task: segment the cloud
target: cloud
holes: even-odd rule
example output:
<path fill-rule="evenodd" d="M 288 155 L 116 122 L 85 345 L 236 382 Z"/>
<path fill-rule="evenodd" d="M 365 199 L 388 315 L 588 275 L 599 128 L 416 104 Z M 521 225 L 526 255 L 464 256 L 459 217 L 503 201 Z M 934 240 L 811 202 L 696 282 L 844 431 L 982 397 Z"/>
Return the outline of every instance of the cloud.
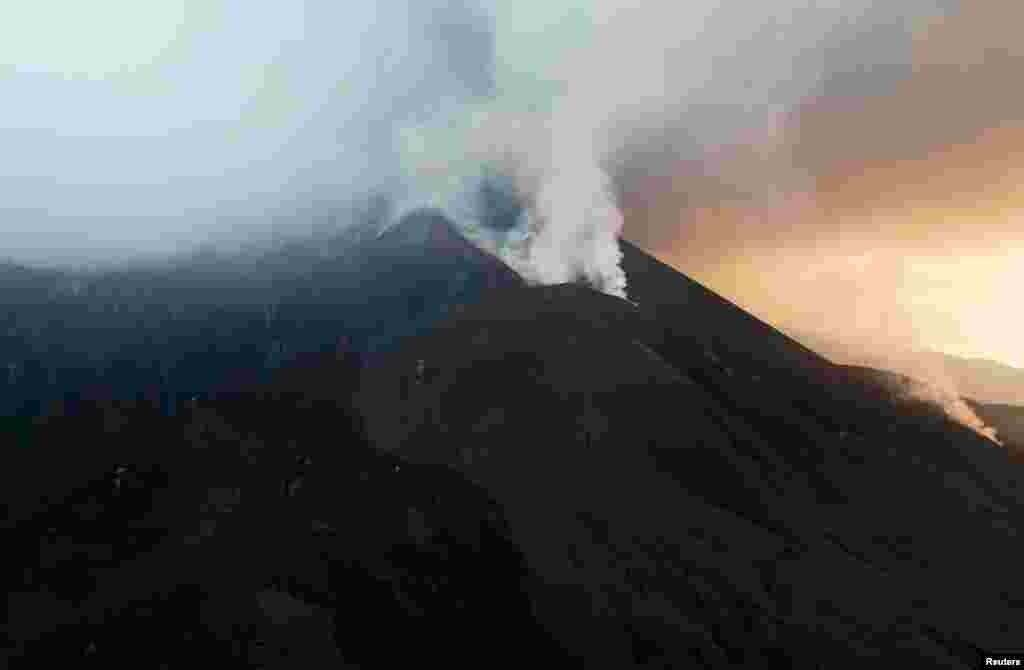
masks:
<path fill-rule="evenodd" d="M 701 124 L 686 119 L 651 132 L 651 144 L 625 154 L 621 179 L 627 206 L 629 236 L 651 247 L 685 253 L 685 240 L 701 247 L 756 250 L 781 244 L 802 245 L 851 240 L 880 244 L 943 248 L 952 240 L 963 248 L 990 248 L 999 241 L 1024 239 L 1024 203 L 1016 186 L 1023 172 L 1024 96 L 1014 80 L 1024 63 L 1024 52 L 1013 28 L 1022 18 L 1019 4 L 986 0 L 964 4 L 921 0 L 911 3 L 833 2 L 833 6 L 857 10 L 831 25 L 812 22 L 805 28 L 820 38 L 793 58 L 816 60 L 822 67 L 796 66 L 796 81 L 789 85 L 781 113 L 773 116 L 768 94 L 734 95 L 752 111 L 724 132 L 701 132 Z M 753 49 L 739 70 L 773 88 L 771 73 L 786 71 L 782 60 L 768 45 Z M 690 107 L 705 107 L 705 96 L 689 96 Z M 713 128 L 721 122 L 712 114 L 707 123 Z"/>
<path fill-rule="evenodd" d="M 302 233 L 312 217 L 328 215 L 331 207 L 374 191 L 397 189 L 402 176 L 394 141 L 395 125 L 440 99 L 470 95 L 488 89 L 493 46 L 486 20 L 468 4 L 449 0 L 381 0 L 371 3 L 339 3 L 323 0 L 255 4 L 241 1 L 158 0 L 146 15 L 127 10 L 113 17 L 88 14 L 73 21 L 64 3 L 45 11 L 18 11 L 5 18 L 1 41 L 0 96 L 6 102 L 0 112 L 0 253 L 17 261 L 48 265 L 72 262 L 108 264 L 138 256 L 165 255 L 212 240 L 218 242 L 269 237 L 276 229 Z M 123 33 L 143 34 L 147 39 L 128 39 Z"/>

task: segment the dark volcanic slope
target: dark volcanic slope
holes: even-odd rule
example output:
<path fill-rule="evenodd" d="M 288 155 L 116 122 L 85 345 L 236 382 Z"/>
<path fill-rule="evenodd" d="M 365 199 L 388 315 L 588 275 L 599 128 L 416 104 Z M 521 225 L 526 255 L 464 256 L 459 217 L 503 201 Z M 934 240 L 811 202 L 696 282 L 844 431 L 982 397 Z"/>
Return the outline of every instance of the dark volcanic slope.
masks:
<path fill-rule="evenodd" d="M 1024 464 L 1024 406 L 996 404 L 984 404 L 967 400 L 968 404 L 982 420 L 988 425 L 996 428 L 998 437 L 1004 444 L 1016 462 Z"/>
<path fill-rule="evenodd" d="M 156 387 L 161 403 L 56 405 L 46 417 L 5 423 L 3 435 L 20 446 L 4 455 L 4 545 L 18 567 L 5 573 L 8 621 L 3 656 L 14 667 L 188 667 L 201 658 L 219 667 L 399 667 L 419 663 L 607 668 L 781 667 L 976 667 L 981 649 L 1007 649 L 1024 642 L 1024 581 L 1019 568 L 1024 527 L 1024 479 L 1003 450 L 926 406 L 895 402 L 878 372 L 835 366 L 627 243 L 624 261 L 636 305 L 575 285 L 527 288 L 511 270 L 466 242 L 439 215 L 420 211 L 352 253 L 277 271 L 264 283 L 182 273 L 153 278 L 122 276 L 51 293 L 53 277 L 11 270 L 4 294 L 0 351 L 9 361 L 3 399 L 21 413 L 92 383 L 120 392 Z M 234 371 L 251 375 L 245 393 L 214 393 Z M 347 337 L 361 356 L 333 345 Z"/>
<path fill-rule="evenodd" d="M 782 371 L 817 370 L 825 363 L 825 359 L 746 312 L 722 297 L 669 266 L 655 259 L 624 239 L 620 242 L 623 252 L 623 265 L 629 281 L 628 294 L 668 328 L 674 337 L 703 340 L 718 352 L 738 362 L 749 363 Z"/>
<path fill-rule="evenodd" d="M 462 238 L 441 214 L 426 210 L 413 212 L 378 238 L 366 233 L 367 224 L 352 226 L 355 232 L 323 241 L 324 258 L 310 250 L 285 247 L 261 258 L 225 259 L 222 268 L 203 256 L 175 266 L 125 270 L 81 277 L 0 264 L 0 417 L 41 415 L 51 402 L 106 398 L 127 399 L 144 396 L 160 402 L 164 412 L 171 415 L 188 399 L 268 380 L 272 371 L 305 355 L 332 349 L 343 334 L 351 346 L 371 359 L 394 348 L 405 337 L 423 332 L 455 305 L 476 302 L 484 291 L 497 286 L 523 285 L 518 275 Z"/>
<path fill-rule="evenodd" d="M 934 412 L 894 406 L 882 388 L 822 359 L 711 293 L 634 250 L 627 250 L 633 297 L 640 307 L 574 285 L 493 292 L 425 337 L 410 342 L 365 382 L 361 403 L 376 444 L 412 461 L 448 464 L 483 486 L 505 509 L 512 531 L 540 582 L 534 595 L 538 617 L 556 637 L 591 665 L 605 667 L 682 667 L 697 661 L 711 667 L 778 660 L 799 667 L 862 667 L 869 658 L 888 665 L 912 660 L 922 667 L 974 667 L 980 649 L 1010 648 L 1024 640 L 1024 583 L 1019 568 L 1024 526 L 1021 470 L 1010 465 L 1004 451 Z"/>
<path fill-rule="evenodd" d="M 369 447 L 346 398 L 356 376 L 344 355 L 281 371 L 272 385 L 191 405 L 174 417 L 161 416 L 156 407 L 137 404 L 87 406 L 62 416 L 52 415 L 36 420 L 33 444 L 6 458 L 1 474 L 5 508 L 0 530 L 9 567 L 2 576 L 6 619 L 0 629 L 0 666 L 7 668 L 189 668 L 200 662 L 218 668 L 395 668 L 430 660 L 469 668 L 486 659 L 517 667 L 536 662 L 565 668 L 565 654 L 534 621 L 525 585 L 531 582 L 521 550 L 509 541 L 502 511 L 484 492 L 447 467 L 409 463 Z"/>

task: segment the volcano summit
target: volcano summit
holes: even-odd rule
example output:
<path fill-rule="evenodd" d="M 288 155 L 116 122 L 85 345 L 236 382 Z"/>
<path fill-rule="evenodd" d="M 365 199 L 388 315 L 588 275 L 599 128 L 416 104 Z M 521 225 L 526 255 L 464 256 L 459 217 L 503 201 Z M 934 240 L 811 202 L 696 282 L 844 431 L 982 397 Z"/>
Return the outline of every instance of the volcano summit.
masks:
<path fill-rule="evenodd" d="M 1024 641 L 1024 587 L 1019 562 L 1024 540 L 1024 481 L 1013 437 L 1001 448 L 926 405 L 897 404 L 877 378 L 831 363 L 626 242 L 623 261 L 635 304 L 577 284 L 533 286 L 467 241 L 439 214 L 422 212 L 330 259 L 295 252 L 274 279 L 201 279 L 189 274 L 99 277 L 70 295 L 52 290 L 58 277 L 12 273 L 6 281 L 7 332 L 0 351 L 16 368 L 4 387 L 9 426 L 4 475 L 10 514 L 4 532 L 19 570 L 8 570 L 7 662 L 11 668 L 53 664 L 181 667 L 201 656 L 228 667 L 391 667 L 416 660 L 494 665 L 547 662 L 586 668 L 750 667 L 843 668 L 875 664 L 969 669 Z"/>

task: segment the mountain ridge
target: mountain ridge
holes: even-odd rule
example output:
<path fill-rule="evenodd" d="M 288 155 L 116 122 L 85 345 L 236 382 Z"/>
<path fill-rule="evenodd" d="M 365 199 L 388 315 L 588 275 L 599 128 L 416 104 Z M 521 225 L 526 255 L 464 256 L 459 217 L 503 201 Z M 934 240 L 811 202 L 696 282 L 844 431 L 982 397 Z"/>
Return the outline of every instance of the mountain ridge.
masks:
<path fill-rule="evenodd" d="M 608 607 L 629 621 L 650 604 L 635 592 L 652 590 L 664 605 L 651 626 L 681 627 L 686 607 L 660 570 L 641 569 L 645 552 L 636 548 L 659 538 L 699 559 L 698 575 L 722 569 L 739 581 L 715 587 L 744 603 L 739 609 L 758 621 L 743 644 L 733 633 L 716 664 L 769 654 L 773 638 L 790 652 L 798 629 L 780 615 L 777 587 L 744 582 L 741 574 L 789 562 L 780 556 L 801 556 L 808 583 L 786 582 L 813 602 L 811 581 L 835 608 L 831 632 L 816 639 L 833 654 L 881 654 L 886 658 L 926 661 L 940 668 L 974 663 L 973 649 L 1011 643 L 1013 637 L 988 634 L 981 625 L 952 624 L 966 598 L 979 607 L 976 597 L 959 590 L 941 595 L 926 584 L 953 569 L 938 556 L 966 565 L 961 543 L 969 536 L 988 546 L 1014 546 L 1022 500 L 1020 472 L 1007 472 L 1007 453 L 937 413 L 904 416 L 871 380 L 861 380 L 797 347 L 790 356 L 805 359 L 804 370 L 782 374 L 757 356 L 787 341 L 779 338 L 760 349 L 720 340 L 709 349 L 644 332 L 643 307 L 652 301 L 634 293 L 640 309 L 581 287 L 522 288 L 519 302 L 508 293 L 492 306 L 478 304 L 433 333 L 411 341 L 374 375 L 362 404 L 371 441 L 410 460 L 450 466 L 493 493 L 505 507 L 530 561 L 550 581 L 580 580 L 597 594 L 609 588 L 619 604 L 612 606 L 594 594 L 569 617 L 588 621 L 587 609 Z M 627 668 L 635 635 L 604 629 L 605 644 L 592 657 L 615 658 Z M 552 542 L 568 554 L 592 547 L 577 572 L 560 566 L 550 554 Z M 988 539 L 968 518 L 987 509 L 1007 528 Z M 1007 582 L 986 581 L 990 594 L 1020 588 L 1008 562 L 995 570 Z M 693 533 L 740 556 L 729 561 L 691 545 Z M 861 645 L 841 642 L 849 616 L 870 633 Z M 549 619 L 546 624 L 567 642 L 585 635 Z M 580 299 L 605 303 L 613 318 L 596 318 Z M 908 490 L 917 491 L 923 501 L 898 513 Z M 997 598 L 991 627 L 1012 614 Z M 621 574 L 604 552 L 609 548 L 631 567 Z M 604 493 L 620 487 L 620 478 L 634 483 L 611 503 Z M 530 324 L 531 332 L 499 333 L 499 325 Z M 936 610 L 930 617 L 911 614 L 918 599 Z M 836 389 L 832 397 L 803 399 L 808 390 L 819 396 L 824 382 Z M 939 508 L 947 514 L 945 527 L 932 527 L 930 520 Z M 880 597 L 885 606 L 859 601 L 857 590 Z M 649 575 L 623 591 L 631 569 Z M 897 637 L 918 634 L 920 642 L 900 648 Z M 703 644 L 686 636 L 676 654 Z M 629 357 L 636 341 L 639 332 L 645 356 Z M 888 574 L 914 587 L 895 591 Z M 696 527 L 685 532 L 676 528 L 689 515 Z M 838 588 L 829 573 L 858 586 Z M 846 399 L 859 394 L 861 407 L 846 408 Z M 768 327 L 751 319 L 748 332 Z M 485 394 L 487 379 L 503 381 Z M 686 298 L 691 306 L 702 294 L 691 291 Z M 493 329 L 486 338 L 480 336 L 481 323 Z M 917 574 L 914 561 L 933 568 Z M 591 545 L 597 527 L 604 543 Z M 729 616 L 705 629 L 729 625 Z M 683 426 L 683 444 L 672 439 Z M 569 380 L 589 380 L 575 389 Z"/>
<path fill-rule="evenodd" d="M 897 364 L 904 360 L 917 360 L 923 364 L 930 363 L 950 377 L 953 384 L 964 396 L 978 403 L 1024 406 L 1024 370 L 1001 362 L 986 358 L 957 356 L 935 351 L 906 351 L 894 356 Z M 884 369 L 893 367 L 893 362 L 882 355 L 856 355 L 840 343 L 810 333 L 797 333 L 796 339 L 803 341 L 836 363 Z M 860 348 L 870 351 L 869 345 Z"/>
<path fill-rule="evenodd" d="M 3 527 L 20 570 L 7 573 L 9 635 L 23 663 L 106 667 L 118 662 L 179 668 L 200 655 L 228 667 L 389 667 L 423 659 L 619 668 L 758 666 L 769 660 L 791 668 L 862 667 L 865 661 L 970 669 L 989 651 L 1009 649 L 1023 638 L 1024 583 L 1016 560 L 1024 546 L 1024 477 L 1012 454 L 930 408 L 900 406 L 877 378 L 832 363 L 628 243 L 622 244 L 632 303 L 578 284 L 527 286 L 508 268 L 461 238 L 442 216 L 423 211 L 369 243 L 363 256 L 324 261 L 309 279 L 299 272 L 266 304 L 254 302 L 238 332 L 224 326 L 224 350 L 256 332 L 288 345 L 267 362 L 254 342 L 250 359 L 266 370 L 240 386 L 192 396 L 168 412 L 161 396 L 127 402 L 79 398 L 39 415 L 3 470 L 10 522 Z M 178 337 L 214 338 L 221 315 L 206 321 L 161 321 Z M 99 304 L 87 293 L 59 304 L 60 310 Z M 382 304 L 359 308 L 358 294 Z M 226 365 L 213 356 L 202 360 L 222 371 Z"/>

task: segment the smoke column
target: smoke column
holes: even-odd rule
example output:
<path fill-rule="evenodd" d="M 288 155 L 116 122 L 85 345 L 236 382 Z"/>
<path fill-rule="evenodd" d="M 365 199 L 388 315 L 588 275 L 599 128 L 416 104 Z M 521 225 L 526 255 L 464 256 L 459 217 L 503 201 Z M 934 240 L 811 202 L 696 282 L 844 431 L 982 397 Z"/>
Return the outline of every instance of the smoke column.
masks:
<path fill-rule="evenodd" d="M 473 238 L 505 259 L 530 280 L 546 283 L 583 279 L 612 294 L 624 296 L 626 280 L 620 268 L 617 238 L 624 224 L 620 204 L 641 174 L 644 179 L 669 174 L 679 160 L 692 159 L 713 167 L 715 152 L 755 134 L 768 132 L 828 84 L 829 68 L 844 64 L 851 40 L 880 26 L 902 30 L 908 16 L 931 2 L 920 0 L 898 10 L 876 0 L 848 0 L 812 3 L 789 0 L 757 3 L 723 0 L 627 2 L 623 0 L 556 0 L 526 3 L 509 0 L 481 0 L 494 28 L 494 89 L 485 96 L 442 104 L 402 127 L 399 144 L 406 172 L 408 206 L 428 203 L 444 207 Z M 734 181 L 735 197 L 775 198 L 780 203 L 807 183 L 809 176 L 776 152 L 752 164 L 759 178 Z M 510 178 L 524 210 L 515 231 L 487 231 L 472 195 L 494 171 Z M 879 49 L 866 65 L 901 59 L 885 49 Z"/>
<path fill-rule="evenodd" d="M 625 298 L 626 279 L 619 265 L 618 237 L 623 224 L 610 176 L 605 172 L 603 148 L 592 110 L 580 106 L 572 94 L 578 78 L 570 63 L 593 46 L 593 18 L 586 3 L 557 2 L 523 8 L 521 4 L 494 1 L 485 3 L 495 29 L 495 89 L 492 95 L 476 99 L 470 104 L 447 107 L 400 132 L 410 181 L 409 198 L 411 207 L 426 201 L 445 208 L 471 238 L 505 260 L 531 282 L 556 283 L 583 280 L 608 293 Z M 485 223 L 488 213 L 481 210 L 475 194 L 496 175 L 508 183 L 521 210 L 511 230 L 493 230 Z"/>
<path fill-rule="evenodd" d="M 923 374 L 918 374 L 914 383 L 908 391 L 910 397 L 934 404 L 942 409 L 948 417 L 998 445 L 1004 446 L 997 435 L 996 429 L 985 424 L 959 394 L 954 383 L 945 370 L 936 365 L 923 369 Z"/>
<path fill-rule="evenodd" d="M 83 4 L 41 0 L 13 4 L 0 28 L 0 256 L 35 265 L 113 265 L 125 260 L 173 255 L 211 241 L 231 245 L 284 233 L 299 235 L 341 203 L 384 191 L 405 207 L 429 202 L 445 207 L 470 238 L 504 258 L 531 281 L 546 283 L 582 279 L 611 294 L 626 295 L 616 238 L 652 180 L 668 180 L 683 199 L 669 210 L 670 225 L 649 226 L 645 242 L 678 236 L 695 204 L 750 212 L 742 225 L 723 227 L 691 247 L 698 256 L 714 243 L 740 250 L 751 239 L 775 239 L 793 229 L 820 230 L 820 219 L 805 227 L 807 194 L 837 154 L 901 155 L 952 129 L 968 135 L 974 120 L 994 124 L 998 113 L 1019 115 L 1019 47 L 988 53 L 990 39 L 1016 45 L 1015 20 L 982 20 L 1012 3 L 978 0 L 974 43 L 937 20 L 935 48 L 916 64 L 911 51 L 915 27 L 954 12 L 961 3 L 943 0 L 830 0 L 826 1 L 664 0 L 378 0 L 359 4 L 317 0 L 256 4 L 242 0 L 151 0 L 144 11 L 114 0 Z M 913 75 L 920 81 L 908 106 L 899 94 L 879 114 L 838 115 L 838 122 L 792 127 L 794 114 L 834 95 L 892 91 Z M 499 219 L 481 207 L 479 193 L 496 178 L 512 206 Z M 943 46 L 967 49 L 998 76 L 976 76 Z M 973 93 L 950 100 L 948 82 L 959 82 Z"/>

